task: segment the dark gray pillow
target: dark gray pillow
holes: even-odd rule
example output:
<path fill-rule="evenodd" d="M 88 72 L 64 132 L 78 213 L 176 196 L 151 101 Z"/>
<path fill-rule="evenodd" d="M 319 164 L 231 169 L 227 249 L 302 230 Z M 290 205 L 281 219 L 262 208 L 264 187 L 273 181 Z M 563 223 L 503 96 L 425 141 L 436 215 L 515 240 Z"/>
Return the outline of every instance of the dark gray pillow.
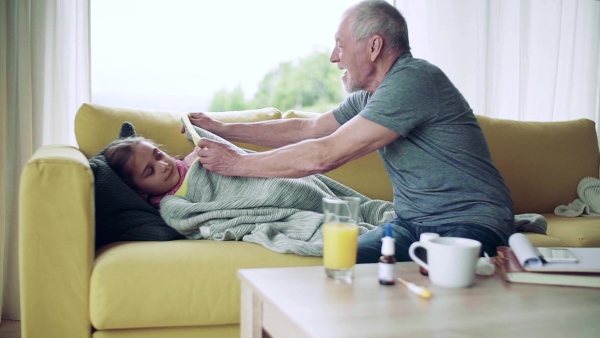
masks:
<path fill-rule="evenodd" d="M 159 211 L 152 206 L 125 183 L 108 165 L 104 156 L 105 148 L 89 160 L 95 179 L 95 208 L 96 236 L 95 243 L 97 248 L 115 241 L 164 241 L 182 239 L 185 237 L 166 224 L 160 215 Z M 134 126 L 126 121 L 122 126 L 119 135 L 119 139 L 136 136 Z"/>

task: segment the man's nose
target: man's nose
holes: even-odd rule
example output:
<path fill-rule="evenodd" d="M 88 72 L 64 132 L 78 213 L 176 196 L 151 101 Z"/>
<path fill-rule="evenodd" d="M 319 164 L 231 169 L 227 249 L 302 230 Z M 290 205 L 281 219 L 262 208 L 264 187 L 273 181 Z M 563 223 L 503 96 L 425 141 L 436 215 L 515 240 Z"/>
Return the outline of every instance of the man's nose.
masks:
<path fill-rule="evenodd" d="M 329 61 L 333 63 L 335 63 L 339 61 L 338 54 L 336 48 L 334 48 L 330 56 Z"/>

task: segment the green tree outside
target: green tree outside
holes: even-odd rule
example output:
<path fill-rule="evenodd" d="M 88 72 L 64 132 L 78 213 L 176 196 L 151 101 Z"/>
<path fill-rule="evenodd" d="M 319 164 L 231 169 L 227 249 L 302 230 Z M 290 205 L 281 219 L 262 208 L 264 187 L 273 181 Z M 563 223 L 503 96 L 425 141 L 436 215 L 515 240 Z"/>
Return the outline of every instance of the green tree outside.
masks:
<path fill-rule="evenodd" d="M 243 91 L 239 85 L 230 92 L 223 89 L 216 92 L 209 108 L 210 111 L 232 111 L 243 110 L 248 109 L 244 97 Z"/>
<path fill-rule="evenodd" d="M 223 111 L 240 110 L 267 107 L 275 107 L 283 112 L 293 109 L 306 111 L 323 112 L 331 109 L 340 104 L 344 97 L 344 93 L 340 78 L 341 74 L 335 65 L 329 62 L 329 52 L 316 51 L 295 63 L 290 61 L 280 63 L 277 69 L 266 74 L 260 84 L 257 92 L 251 100 L 245 100 L 242 89 L 238 86 L 232 92 L 222 89 L 216 93 L 209 107 L 209 111 Z"/>

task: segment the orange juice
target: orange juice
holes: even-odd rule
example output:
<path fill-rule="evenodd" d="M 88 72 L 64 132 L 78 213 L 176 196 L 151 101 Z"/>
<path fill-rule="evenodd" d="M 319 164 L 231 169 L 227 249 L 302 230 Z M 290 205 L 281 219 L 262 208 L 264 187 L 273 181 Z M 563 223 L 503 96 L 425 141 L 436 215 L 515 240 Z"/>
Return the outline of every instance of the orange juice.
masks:
<path fill-rule="evenodd" d="M 357 252 L 357 242 L 359 230 L 357 225 L 352 223 L 327 223 L 323 225 L 324 233 L 324 246 L 323 251 L 324 266 L 329 269 L 350 269 L 355 265 Z"/>

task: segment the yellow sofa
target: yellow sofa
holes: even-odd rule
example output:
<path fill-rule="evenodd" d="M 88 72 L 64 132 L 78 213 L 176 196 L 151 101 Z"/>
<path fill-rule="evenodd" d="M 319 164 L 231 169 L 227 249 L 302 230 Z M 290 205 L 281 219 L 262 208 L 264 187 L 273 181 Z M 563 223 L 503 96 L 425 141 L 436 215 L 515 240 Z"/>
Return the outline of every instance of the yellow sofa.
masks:
<path fill-rule="evenodd" d="M 20 190 L 20 255 L 23 337 L 69 338 L 84 337 L 170 337 L 239 337 L 240 290 L 236 272 L 241 268 L 322 265 L 321 258 L 279 254 L 255 244 L 243 242 L 195 241 L 190 240 L 118 242 L 94 249 L 95 218 L 94 179 L 88 160 L 116 137 L 123 121 L 131 121 L 138 133 L 166 146 L 170 154 L 187 154 L 193 147 L 179 132 L 181 113 L 84 104 L 76 116 L 75 127 L 79 148 L 61 145 L 46 146 L 38 149 L 23 169 Z M 548 219 L 548 235 L 528 234 L 536 246 L 600 246 L 600 218 L 569 218 L 553 216 L 555 206 L 571 203 L 575 199 L 577 183 L 585 176 L 598 177 L 600 158 L 594 122 L 587 120 L 548 123 L 506 121 L 479 116 L 495 162 L 505 179 L 514 198 L 517 213 L 541 213 Z M 373 153 L 331 172 L 329 176 L 372 198 L 391 200 L 392 195 L 390 184 L 377 154 Z M 254 111 L 214 113 L 213 117 L 226 121 L 249 121 L 310 116 L 310 113 L 292 112 L 282 113 L 272 107 Z M 241 144 L 250 149 L 261 149 Z"/>

